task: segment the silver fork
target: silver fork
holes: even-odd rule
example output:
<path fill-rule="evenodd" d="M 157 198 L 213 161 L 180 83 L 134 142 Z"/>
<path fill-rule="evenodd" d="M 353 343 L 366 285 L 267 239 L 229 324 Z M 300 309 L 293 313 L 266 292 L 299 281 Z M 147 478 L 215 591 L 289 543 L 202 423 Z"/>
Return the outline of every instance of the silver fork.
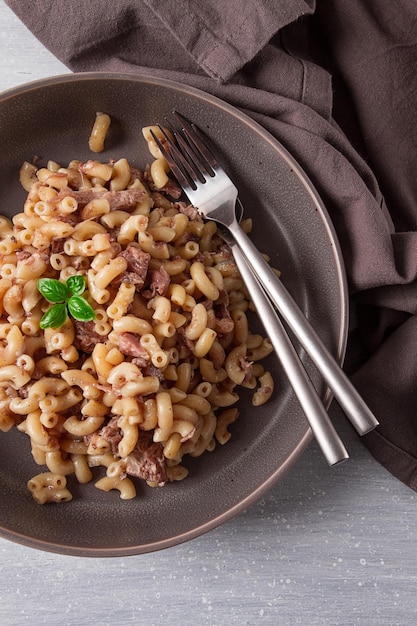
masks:
<path fill-rule="evenodd" d="M 286 332 L 272 304 L 233 237 L 225 227 L 219 224 L 220 233 L 225 241 L 230 245 L 236 263 L 242 277 L 251 295 L 252 300 L 257 310 L 262 312 L 262 323 L 281 362 L 289 380 L 325 458 L 329 465 L 334 465 L 343 461 L 349 456 L 331 421 Z M 154 135 L 155 140 L 170 162 L 172 170 L 177 173 L 178 179 L 182 181 L 182 185 L 188 190 L 187 181 L 181 179 L 181 171 L 177 169 L 176 162 L 183 159 L 181 153 L 176 153 L 173 159 L 175 148 L 171 144 L 169 154 Z M 242 212 L 242 207 L 239 202 L 239 208 Z M 211 164 L 215 165 L 213 159 Z"/>
<path fill-rule="evenodd" d="M 282 283 L 251 241 L 240 227 L 236 219 L 235 209 L 239 191 L 218 163 L 200 130 L 174 110 L 173 114 L 180 125 L 180 130 L 174 132 L 175 142 L 165 133 L 165 141 L 161 142 L 154 136 L 172 171 L 190 201 L 206 218 L 215 220 L 226 228 L 233 238 L 235 249 L 242 253 L 242 260 L 247 262 L 278 311 L 314 363 L 347 416 L 359 434 L 363 435 L 377 426 L 378 421 L 363 400 Z M 286 374 L 292 377 L 291 383 L 301 403 L 315 435 L 328 461 L 341 457 L 346 458 L 346 451 L 341 450 L 340 441 L 322 405 L 320 410 L 306 386 L 298 383 L 306 375 L 302 365 L 295 367 L 293 362 Z M 280 344 L 288 346 L 289 339 L 280 320 L 276 317 Z"/>

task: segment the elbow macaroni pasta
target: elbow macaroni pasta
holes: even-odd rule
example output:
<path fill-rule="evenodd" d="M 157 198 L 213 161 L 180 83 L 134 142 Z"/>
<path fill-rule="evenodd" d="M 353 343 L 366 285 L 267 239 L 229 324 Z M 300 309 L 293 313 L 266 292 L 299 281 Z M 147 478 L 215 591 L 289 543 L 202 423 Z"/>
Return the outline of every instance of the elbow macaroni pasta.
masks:
<path fill-rule="evenodd" d="M 239 388 L 253 389 L 252 402 L 256 407 L 267 401 L 273 392 L 273 377 L 258 362 L 272 351 L 269 340 L 250 332 L 247 313 L 251 306 L 230 251 L 217 233 L 216 223 L 197 220 L 184 202 L 172 200 L 165 188 L 170 179 L 168 168 L 147 127 L 143 132 L 155 161 L 141 174 L 124 158 L 106 163 L 71 161 L 66 168 L 51 160 L 41 169 L 27 163 L 20 169 L 21 182 L 28 194 L 22 210 L 10 221 L 0 216 L 0 430 L 5 432 L 15 427 L 28 437 L 35 462 L 46 470 L 30 479 L 27 486 L 38 504 L 71 501 L 71 479 L 86 484 L 101 470 L 95 486 L 102 491 L 117 490 L 122 500 L 136 497 L 136 477 L 153 487 L 186 478 L 189 470 L 182 464 L 186 456 L 196 457 L 226 443 L 232 435 L 228 428 L 238 417 Z M 76 322 L 70 315 L 62 327 L 41 329 L 39 322 L 48 305 L 37 289 L 37 277 L 49 277 L 64 281 L 71 275 L 84 275 L 87 282 L 86 298 L 95 311 L 94 322 Z M 90 138 L 90 148 L 97 153 L 102 150 L 111 118 L 98 112 Z"/>

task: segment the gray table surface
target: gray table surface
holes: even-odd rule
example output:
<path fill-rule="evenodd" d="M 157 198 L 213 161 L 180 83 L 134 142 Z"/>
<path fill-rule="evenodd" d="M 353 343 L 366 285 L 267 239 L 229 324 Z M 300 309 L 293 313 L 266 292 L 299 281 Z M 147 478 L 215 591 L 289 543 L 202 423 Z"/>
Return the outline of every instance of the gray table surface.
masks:
<path fill-rule="evenodd" d="M 226 524 L 188 543 L 152 554 L 120 558 L 88 559 L 41 552 L 0 538 L 0 624 L 8 626 L 25 624 L 75 626 L 87 623 L 99 626 L 134 624 L 146 626 L 167 624 L 246 625 L 400 625 L 416 624 L 417 606 L 417 495 L 387 473 L 370 455 L 346 419 L 335 411 L 334 421 L 352 455 L 348 462 L 331 469 L 327 467 L 314 443 L 281 482 L 270 490 L 263 499 Z M 0 91 L 40 78 L 69 72 L 26 29 L 0 0 Z"/>

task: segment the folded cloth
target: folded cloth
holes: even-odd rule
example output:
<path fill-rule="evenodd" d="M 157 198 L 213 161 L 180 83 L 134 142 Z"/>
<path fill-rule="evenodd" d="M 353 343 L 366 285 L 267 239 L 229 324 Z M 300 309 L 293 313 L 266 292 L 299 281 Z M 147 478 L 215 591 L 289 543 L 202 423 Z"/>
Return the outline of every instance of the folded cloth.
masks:
<path fill-rule="evenodd" d="M 280 140 L 300 163 L 315 184 L 331 216 L 342 247 L 356 323 L 349 340 L 345 368 L 379 420 L 381 426 L 363 438 L 375 458 L 403 482 L 417 491 L 417 175 L 416 139 L 417 53 L 417 5 L 415 0 L 351 0 L 342 3 L 337 0 L 227 0 L 164 0 L 121 0 L 117 2 L 50 0 L 34 0 L 30 3 L 6 0 L 9 6 L 44 45 L 73 71 L 96 70 L 139 73 L 169 78 L 203 89 L 242 109 Z"/>

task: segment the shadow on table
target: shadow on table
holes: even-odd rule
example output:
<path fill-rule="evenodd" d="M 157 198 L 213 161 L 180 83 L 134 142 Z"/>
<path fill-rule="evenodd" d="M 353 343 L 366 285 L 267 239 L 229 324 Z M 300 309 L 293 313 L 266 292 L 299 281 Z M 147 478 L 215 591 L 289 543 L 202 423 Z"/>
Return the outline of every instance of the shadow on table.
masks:
<path fill-rule="evenodd" d="M 360 437 L 352 427 L 339 408 L 335 406 L 331 413 L 332 420 L 336 427 L 348 450 L 350 458 L 341 464 L 329 468 L 314 440 L 302 456 L 284 477 L 284 478 L 267 492 L 262 499 L 253 505 L 242 514 L 247 522 L 265 517 L 289 520 L 313 514 L 334 511 L 355 511 L 364 499 L 381 497 L 381 483 L 398 493 L 409 491 L 405 486 L 387 472 L 372 456 L 362 442 Z"/>

